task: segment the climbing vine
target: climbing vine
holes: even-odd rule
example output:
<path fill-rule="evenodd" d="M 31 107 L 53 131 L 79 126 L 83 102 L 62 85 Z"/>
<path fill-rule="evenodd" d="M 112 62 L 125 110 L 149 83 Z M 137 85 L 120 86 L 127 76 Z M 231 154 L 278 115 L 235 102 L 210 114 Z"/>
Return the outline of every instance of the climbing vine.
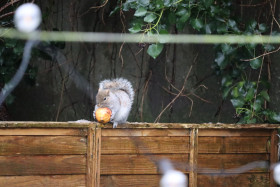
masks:
<path fill-rule="evenodd" d="M 254 19 L 244 21 L 241 17 L 234 14 L 234 5 L 232 0 L 152 0 L 130 0 L 122 1 L 120 0 L 117 7 L 110 13 L 112 14 L 118 11 L 134 11 L 133 19 L 130 22 L 129 32 L 133 33 L 154 34 L 166 34 L 171 33 L 174 27 L 179 31 L 183 31 L 186 25 L 190 26 L 199 33 L 208 34 L 222 34 L 251 35 L 272 34 L 269 30 L 266 24 Z M 246 44 L 228 45 L 230 44 L 221 44 L 215 46 L 215 59 L 213 63 L 213 69 L 217 75 L 221 77 L 221 83 L 223 99 L 229 99 L 236 111 L 236 116 L 240 123 L 278 122 L 280 122 L 280 115 L 273 111 L 267 109 L 266 103 L 270 101 L 269 92 L 269 80 L 262 73 L 265 62 L 265 55 L 259 55 L 269 53 L 276 48 L 272 45 L 268 44 L 264 45 Z M 156 58 L 162 51 L 164 46 L 161 42 L 149 45 L 147 52 L 151 57 Z M 273 4 L 275 2 L 266 1 L 271 9 L 271 13 L 274 19 Z"/>

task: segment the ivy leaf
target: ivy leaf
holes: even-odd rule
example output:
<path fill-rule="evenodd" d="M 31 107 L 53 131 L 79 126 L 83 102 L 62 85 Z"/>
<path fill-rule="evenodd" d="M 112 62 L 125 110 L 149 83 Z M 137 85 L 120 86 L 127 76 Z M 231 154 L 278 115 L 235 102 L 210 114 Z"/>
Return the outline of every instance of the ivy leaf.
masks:
<path fill-rule="evenodd" d="M 150 23 L 154 21 L 157 17 L 155 14 L 151 13 L 149 13 L 149 14 L 145 16 L 144 21 Z"/>
<path fill-rule="evenodd" d="M 263 101 L 261 99 L 257 98 L 256 101 L 251 105 L 253 105 L 253 109 L 257 112 L 261 110 L 262 105 Z"/>
<path fill-rule="evenodd" d="M 202 0 L 203 4 L 206 8 L 211 7 L 209 6 L 213 4 L 213 0 Z"/>
<path fill-rule="evenodd" d="M 240 95 L 238 88 L 239 87 L 234 87 L 231 93 L 231 94 L 234 98 L 238 98 Z"/>
<path fill-rule="evenodd" d="M 233 104 L 234 108 L 239 108 L 243 107 L 244 103 L 244 100 L 240 98 L 235 98 L 237 99 L 231 99 L 231 103 Z"/>
<path fill-rule="evenodd" d="M 267 29 L 265 24 L 263 22 L 262 24 L 259 24 L 258 28 L 259 26 L 259 31 L 262 33 L 266 31 L 266 29 Z"/>
<path fill-rule="evenodd" d="M 176 15 L 182 17 L 180 16 L 185 16 L 183 15 L 187 14 L 187 9 L 186 8 L 183 8 L 179 9 L 176 13 Z"/>
<path fill-rule="evenodd" d="M 268 94 L 267 90 L 264 90 L 260 92 L 260 94 L 265 100 L 269 102 L 270 100 L 270 98 Z"/>
<path fill-rule="evenodd" d="M 210 24 L 206 24 L 205 27 L 205 33 L 207 34 L 211 34 L 212 33 L 211 29 Z"/>
<path fill-rule="evenodd" d="M 216 59 L 215 60 L 215 61 L 220 68 L 223 69 L 225 68 L 227 64 L 225 60 L 225 55 L 223 53 L 219 52 L 218 51 Z"/>
<path fill-rule="evenodd" d="M 262 62 L 260 58 L 258 58 L 250 61 L 250 65 L 252 69 L 257 69 L 261 66 Z"/>
<path fill-rule="evenodd" d="M 137 0 L 139 4 L 145 7 L 149 5 L 150 4 L 150 0 Z"/>
<path fill-rule="evenodd" d="M 160 54 L 163 49 L 163 44 L 157 43 L 158 44 L 153 44 L 148 47 L 147 53 L 152 57 L 155 59 L 156 59 L 156 57 Z"/>
<path fill-rule="evenodd" d="M 191 22 L 192 27 L 197 30 L 199 31 L 203 26 L 203 23 L 201 19 L 195 18 L 197 19 L 192 19 Z"/>
<path fill-rule="evenodd" d="M 264 49 L 268 51 L 271 51 L 275 49 L 276 48 L 272 45 L 270 44 L 266 44 L 262 46 L 264 47 Z"/>
<path fill-rule="evenodd" d="M 139 24 L 134 24 L 136 25 L 132 25 L 134 26 L 128 29 L 131 33 L 137 33 L 141 31 L 141 25 Z"/>
<path fill-rule="evenodd" d="M 226 99 L 231 89 L 231 87 L 226 87 L 228 88 L 223 89 L 223 94 L 222 95 L 223 99 Z"/>
<path fill-rule="evenodd" d="M 271 118 L 277 122 L 280 122 L 280 114 L 273 113 L 271 116 Z"/>
<path fill-rule="evenodd" d="M 254 88 L 250 88 L 248 92 L 246 93 L 245 100 L 247 101 L 251 101 L 254 97 L 255 93 L 255 89 Z"/>
<path fill-rule="evenodd" d="M 145 16 L 147 12 L 147 11 L 148 10 L 143 7 L 139 7 L 136 11 L 134 15 L 134 16 L 139 17 Z"/>
<path fill-rule="evenodd" d="M 227 33 L 228 29 L 227 25 L 225 24 L 220 24 L 217 28 L 217 32 L 220 33 Z"/>

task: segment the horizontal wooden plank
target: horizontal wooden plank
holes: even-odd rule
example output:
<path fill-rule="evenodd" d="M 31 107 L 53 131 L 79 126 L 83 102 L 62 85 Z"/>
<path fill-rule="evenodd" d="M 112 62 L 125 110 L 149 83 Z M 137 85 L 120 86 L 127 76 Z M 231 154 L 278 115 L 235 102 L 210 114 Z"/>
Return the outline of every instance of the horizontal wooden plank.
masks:
<path fill-rule="evenodd" d="M 86 141 L 87 141 L 86 137 L 70 136 L 0 136 L 0 156 L 7 155 L 43 155 L 48 154 L 46 155 L 53 154 L 86 154 Z"/>
<path fill-rule="evenodd" d="M 198 137 L 198 152 L 201 153 L 269 153 L 270 151 L 268 147 L 268 142 L 270 139 L 270 137 Z"/>
<path fill-rule="evenodd" d="M 70 129 L 56 128 L 16 128 L 15 129 L 9 128 L 0 128 L 0 135 L 18 136 L 21 135 L 35 135 L 44 136 L 44 135 L 48 136 L 52 135 L 57 136 L 61 135 L 64 136 L 86 136 L 87 134 L 87 128 L 81 129 L 74 129 L 68 128 Z"/>
<path fill-rule="evenodd" d="M 89 122 L 78 122 L 73 121 L 65 122 L 52 122 L 54 121 L 49 122 L 45 121 L 47 122 L 28 121 L 1 121 L 0 124 L 0 128 L 78 128 L 76 129 L 85 128 L 89 128 L 87 127 L 94 126 L 94 127 L 99 123 Z"/>
<path fill-rule="evenodd" d="M 7 186 L 16 187 L 37 187 L 42 186 L 49 187 L 53 186 L 58 187 L 85 187 L 86 178 L 85 175 L 53 175 L 51 176 L 0 176 L 0 186 L 4 186 L 9 187 Z"/>
<path fill-rule="evenodd" d="M 107 175 L 105 176 L 101 176 L 100 183 L 100 187 L 113 187 L 111 186 L 118 187 L 158 187 L 161 176 L 159 175 Z"/>
<path fill-rule="evenodd" d="M 229 175 L 198 175 L 198 182 L 197 186 L 200 187 L 240 187 L 244 186 L 253 187 L 269 187 L 269 174 L 267 173 L 255 173 L 253 174 L 249 174 Z"/>
<path fill-rule="evenodd" d="M 163 137 L 170 136 L 190 136 L 190 130 L 188 129 L 102 129 L 102 136 L 165 136 Z"/>
<path fill-rule="evenodd" d="M 272 130 L 270 129 L 199 129 L 198 134 L 198 136 L 234 136 L 254 136 L 258 137 L 263 136 L 271 136 Z"/>
<path fill-rule="evenodd" d="M 264 165 L 263 162 L 267 161 L 268 163 L 269 158 L 269 154 L 199 154 L 198 157 L 198 172 L 201 173 L 238 173 L 243 172 L 241 173 L 248 172 L 269 172 L 269 167 L 268 165 Z"/>
<path fill-rule="evenodd" d="M 280 124 L 238 124 L 234 123 L 234 124 L 213 123 L 202 123 L 198 124 L 190 123 L 150 123 L 140 122 L 142 123 L 136 122 L 129 122 L 125 124 L 121 124 L 116 128 L 123 129 L 132 128 L 136 129 L 140 128 L 141 129 L 182 129 L 190 129 L 194 128 L 201 129 L 278 129 L 280 128 Z M 108 129 L 112 128 L 112 124 L 103 124 L 97 123 L 96 128 Z"/>
<path fill-rule="evenodd" d="M 189 137 L 102 137 L 101 152 L 101 154 L 123 154 L 144 153 L 189 153 Z"/>
<path fill-rule="evenodd" d="M 170 159 L 176 168 L 179 169 L 184 172 L 187 172 L 189 159 L 189 155 L 187 154 L 167 154 L 163 155 L 102 155 L 101 158 L 101 166 L 100 164 L 101 171 L 101 175 L 122 174 L 158 174 L 159 171 L 157 166 L 154 161 L 158 161 L 163 158 Z"/>
<path fill-rule="evenodd" d="M 46 175 L 67 174 L 86 174 L 86 157 L 81 155 L 68 155 L 66 156 L 0 156 L 0 176 L 15 175 Z"/>

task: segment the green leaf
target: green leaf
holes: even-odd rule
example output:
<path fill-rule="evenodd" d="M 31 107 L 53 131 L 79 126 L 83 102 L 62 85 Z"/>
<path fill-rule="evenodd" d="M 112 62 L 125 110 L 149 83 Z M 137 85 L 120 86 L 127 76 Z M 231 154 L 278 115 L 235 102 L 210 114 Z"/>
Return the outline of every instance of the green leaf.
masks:
<path fill-rule="evenodd" d="M 270 44 L 266 44 L 262 46 L 264 47 L 264 49 L 268 51 L 271 51 L 275 49 L 276 48 L 272 45 Z"/>
<path fill-rule="evenodd" d="M 223 89 L 223 94 L 222 95 L 223 99 L 226 99 L 231 89 L 231 87 L 225 87 L 227 88 Z"/>
<path fill-rule="evenodd" d="M 150 4 L 150 0 L 137 0 L 139 4 L 145 7 L 149 5 Z"/>
<path fill-rule="evenodd" d="M 280 122 L 280 114 L 273 113 L 271 117 L 271 118 L 277 122 Z"/>
<path fill-rule="evenodd" d="M 252 69 L 257 69 L 261 66 L 262 62 L 260 58 L 258 58 L 250 61 L 250 65 Z"/>
<path fill-rule="evenodd" d="M 210 24 L 206 24 L 205 27 L 205 33 L 207 34 L 211 34 L 212 33 L 211 29 Z"/>
<path fill-rule="evenodd" d="M 111 16 L 120 10 L 120 7 L 118 6 L 114 8 L 115 9 L 111 11 L 109 15 L 110 16 Z"/>
<path fill-rule="evenodd" d="M 176 13 L 176 15 L 182 17 L 180 16 L 185 16 L 183 15 L 187 14 L 187 9 L 185 8 L 180 8 Z"/>
<path fill-rule="evenodd" d="M 238 98 L 240 95 L 238 88 L 239 87 L 234 87 L 232 90 L 231 94 L 234 98 Z"/>
<path fill-rule="evenodd" d="M 134 15 L 134 16 L 139 17 L 145 16 L 147 12 L 147 9 L 143 7 L 139 7 L 136 11 Z"/>
<path fill-rule="evenodd" d="M 158 44 L 153 44 L 148 47 L 147 53 L 152 57 L 155 59 L 156 59 L 156 57 L 160 54 L 163 49 L 163 44 L 157 43 Z"/>
<path fill-rule="evenodd" d="M 251 105 L 253 105 L 253 109 L 257 112 L 259 112 L 261 110 L 263 102 L 261 99 L 256 99 L 256 101 Z"/>
<path fill-rule="evenodd" d="M 255 89 L 254 88 L 250 88 L 246 94 L 245 99 L 245 101 L 251 101 L 254 97 L 255 93 Z"/>
<path fill-rule="evenodd" d="M 219 52 L 218 51 L 216 59 L 215 60 L 215 61 L 220 68 L 223 69 L 225 68 L 227 64 L 225 60 L 225 55 L 223 53 Z"/>
<path fill-rule="evenodd" d="M 204 25 L 201 19 L 195 18 L 197 19 L 192 19 L 191 22 L 192 27 L 197 30 L 199 31 L 202 27 L 203 28 Z"/>
<path fill-rule="evenodd" d="M 137 33 L 141 31 L 141 25 L 139 24 L 135 24 L 134 26 L 128 29 L 131 33 Z"/>
<path fill-rule="evenodd" d="M 253 124 L 257 122 L 256 118 L 250 118 L 246 120 L 246 123 L 249 124 Z"/>
<path fill-rule="evenodd" d="M 209 5 L 212 5 L 214 0 L 202 0 L 203 5 L 207 8 L 211 6 Z"/>
<path fill-rule="evenodd" d="M 267 29 L 265 24 L 263 23 L 261 24 L 259 24 L 259 31 L 262 32 L 262 33 L 266 31 L 266 29 Z"/>
<path fill-rule="evenodd" d="M 269 102 L 270 101 L 270 97 L 267 91 L 268 90 L 264 90 L 260 92 L 260 94 L 265 100 Z"/>
<path fill-rule="evenodd" d="M 233 104 L 234 108 L 239 108 L 243 107 L 244 103 L 244 100 L 240 99 L 242 98 L 237 98 L 235 99 L 231 99 L 231 103 Z"/>
<path fill-rule="evenodd" d="M 144 21 L 150 23 L 154 21 L 157 17 L 155 14 L 151 13 L 149 13 L 149 14 L 145 16 Z"/>
<path fill-rule="evenodd" d="M 228 31 L 228 29 L 226 24 L 220 24 L 217 28 L 217 32 L 221 34 L 229 32 Z"/>

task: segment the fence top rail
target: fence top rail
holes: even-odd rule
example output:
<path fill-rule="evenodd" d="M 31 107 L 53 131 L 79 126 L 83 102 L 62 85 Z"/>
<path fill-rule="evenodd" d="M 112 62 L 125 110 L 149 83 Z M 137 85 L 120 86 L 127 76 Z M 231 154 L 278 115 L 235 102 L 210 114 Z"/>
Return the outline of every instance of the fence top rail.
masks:
<path fill-rule="evenodd" d="M 198 124 L 192 123 L 158 123 L 134 122 L 130 122 L 126 124 L 120 124 L 117 128 L 133 129 L 142 128 L 152 129 L 153 128 L 161 129 L 172 128 L 182 128 L 191 129 L 195 128 L 200 129 L 280 129 L 280 124 L 235 124 L 213 123 L 202 123 Z M 0 123 L 0 128 L 83 128 L 94 127 L 107 129 L 112 128 L 112 124 L 102 124 L 94 122 L 82 122 L 84 123 L 78 122 L 43 122 L 31 121 L 33 122 L 25 121 L 4 121 Z"/>

